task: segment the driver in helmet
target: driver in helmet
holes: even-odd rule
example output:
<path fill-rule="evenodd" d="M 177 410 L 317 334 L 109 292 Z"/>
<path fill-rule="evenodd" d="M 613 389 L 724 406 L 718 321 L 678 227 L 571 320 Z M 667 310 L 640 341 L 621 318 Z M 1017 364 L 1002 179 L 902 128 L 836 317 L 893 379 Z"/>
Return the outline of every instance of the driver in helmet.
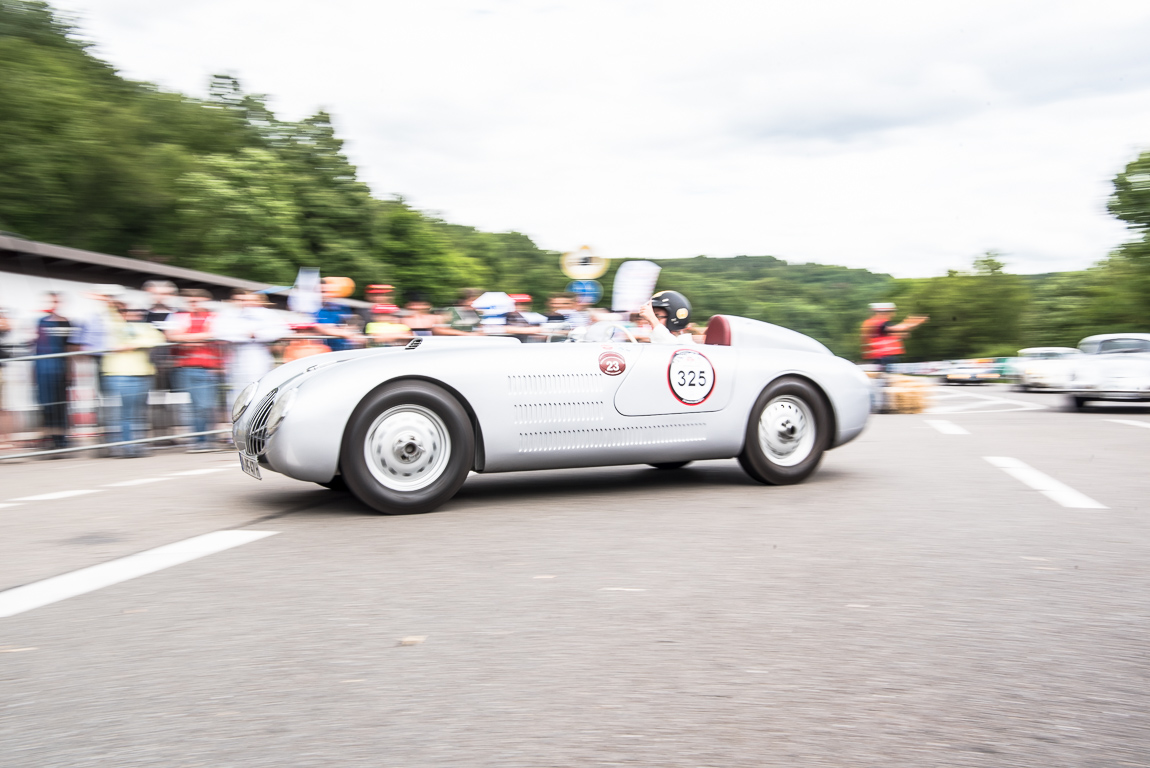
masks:
<path fill-rule="evenodd" d="M 690 303 L 684 295 L 676 291 L 665 290 L 657 293 L 645 304 L 641 307 L 639 313 L 652 327 L 650 342 L 657 344 L 694 344 L 694 338 L 687 328 L 690 321 L 691 307 Z"/>

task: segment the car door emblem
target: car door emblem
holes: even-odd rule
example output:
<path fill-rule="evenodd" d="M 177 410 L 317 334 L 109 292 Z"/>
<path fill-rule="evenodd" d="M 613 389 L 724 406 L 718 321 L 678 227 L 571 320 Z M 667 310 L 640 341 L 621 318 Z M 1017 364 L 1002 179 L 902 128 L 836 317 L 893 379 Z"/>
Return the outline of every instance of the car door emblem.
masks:
<path fill-rule="evenodd" d="M 602 373 L 611 376 L 619 375 L 625 371 L 626 367 L 626 361 L 619 352 L 609 351 L 601 354 L 598 359 L 600 369 Z"/>

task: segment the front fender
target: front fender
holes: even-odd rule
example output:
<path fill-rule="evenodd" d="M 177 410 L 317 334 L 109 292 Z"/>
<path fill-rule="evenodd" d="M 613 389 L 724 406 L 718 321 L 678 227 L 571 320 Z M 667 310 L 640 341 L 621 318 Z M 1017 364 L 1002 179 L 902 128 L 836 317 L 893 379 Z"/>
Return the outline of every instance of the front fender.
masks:
<path fill-rule="evenodd" d="M 455 393 L 462 405 L 470 411 L 459 368 L 451 353 L 462 346 L 480 352 L 485 348 L 520 344 L 516 339 L 465 339 L 458 341 L 433 339 L 416 350 L 392 348 L 380 354 L 363 354 L 345 358 L 338 364 L 297 375 L 283 386 L 297 388 L 297 399 L 277 431 L 268 441 L 264 459 L 270 469 L 300 480 L 322 483 L 330 481 L 336 474 L 344 431 L 354 409 L 371 391 L 388 382 L 404 378 L 417 378 L 439 384 Z M 261 379 L 261 390 L 270 391 L 271 386 L 265 387 Z M 481 432 L 477 429 L 476 441 L 481 440 Z"/>

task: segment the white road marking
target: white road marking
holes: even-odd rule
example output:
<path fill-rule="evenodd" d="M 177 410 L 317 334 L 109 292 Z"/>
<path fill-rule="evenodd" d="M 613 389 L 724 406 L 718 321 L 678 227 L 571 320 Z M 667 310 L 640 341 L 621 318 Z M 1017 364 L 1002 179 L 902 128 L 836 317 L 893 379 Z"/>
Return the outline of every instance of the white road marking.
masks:
<path fill-rule="evenodd" d="M 984 457 L 986 461 L 1003 470 L 1020 481 L 1050 498 L 1066 508 L 1107 509 L 1107 507 L 1064 484 L 1014 458 L 1006 457 Z"/>
<path fill-rule="evenodd" d="M 1113 419 L 1106 419 L 1106 421 L 1121 424 L 1146 428 L 1150 428 L 1150 422 L 1147 422 L 1135 420 Z"/>
<path fill-rule="evenodd" d="M 972 413 L 990 413 L 1047 409 L 1047 405 L 1036 403 L 967 392 L 949 395 L 939 399 L 956 399 L 960 397 L 971 398 L 978 402 L 955 405 L 948 405 L 927 409 L 926 413 L 937 414 L 961 412 Z M 977 411 L 972 409 L 987 405 L 1000 407 L 985 408 Z"/>
<path fill-rule="evenodd" d="M 940 400 L 952 399 L 966 397 L 969 393 L 960 391 L 956 391 L 949 389 L 945 390 L 940 387 L 931 392 L 931 396 L 933 399 Z"/>
<path fill-rule="evenodd" d="M 144 478 L 107 484 L 102 487 L 111 487 L 115 488 L 124 487 L 129 487 L 147 484 L 169 480 L 169 477 L 156 477 L 154 478 Z"/>
<path fill-rule="evenodd" d="M 23 502 L 32 501 L 44 501 L 64 499 L 89 494 L 100 492 L 99 490 L 73 490 L 69 491 L 61 491 L 13 499 L 9 501 Z"/>
<path fill-rule="evenodd" d="M 925 422 L 930 425 L 943 434 L 958 435 L 968 435 L 971 433 L 964 428 L 952 422 L 945 420 L 928 420 Z"/>
<path fill-rule="evenodd" d="M 191 470 L 169 473 L 169 476 L 173 477 L 190 476 L 200 475 L 229 470 L 232 467 L 220 467 L 216 468 L 212 468 Z"/>
<path fill-rule="evenodd" d="M 537 575 L 532 577 L 535 579 L 552 579 L 556 577 L 553 575 Z"/>
<path fill-rule="evenodd" d="M 16 503 L 0 503 L 0 509 L 12 507 L 16 506 L 20 506 L 20 504 Z"/>
<path fill-rule="evenodd" d="M 601 588 L 600 591 L 616 591 L 637 592 L 641 592 L 646 591 L 646 589 L 630 588 Z"/>
<path fill-rule="evenodd" d="M 0 618 L 8 617 L 148 574 L 274 535 L 277 531 L 221 530 L 135 554 L 122 558 L 0 592 Z"/>

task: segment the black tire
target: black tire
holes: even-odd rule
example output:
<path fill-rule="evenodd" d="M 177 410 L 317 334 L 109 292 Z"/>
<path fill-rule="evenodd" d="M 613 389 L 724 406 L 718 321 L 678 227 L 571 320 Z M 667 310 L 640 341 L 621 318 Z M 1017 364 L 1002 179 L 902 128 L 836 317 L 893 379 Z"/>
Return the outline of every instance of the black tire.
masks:
<path fill-rule="evenodd" d="M 465 410 L 449 392 L 429 382 L 407 380 L 388 384 L 368 395 L 355 409 L 346 428 L 341 451 L 340 471 L 350 491 L 365 504 L 383 514 L 414 514 L 432 511 L 454 496 L 472 469 L 475 453 L 474 430 Z M 393 428 L 386 441 L 383 436 L 394 421 L 380 421 L 388 412 L 397 413 L 392 409 L 406 409 L 405 416 L 424 419 L 428 424 L 439 422 L 434 432 L 403 431 L 405 427 Z M 403 473 L 409 450 L 416 468 L 426 461 L 438 462 L 425 470 L 435 478 L 422 487 L 405 488 L 390 487 L 379 478 L 386 477 L 392 484 L 427 481 L 418 477 L 418 471 Z M 368 459 L 368 439 L 378 425 L 370 449 L 374 458 Z M 391 442 L 388 451 L 382 449 L 383 442 Z"/>
<path fill-rule="evenodd" d="M 751 410 L 746 429 L 744 448 L 738 459 L 744 470 L 755 480 L 771 485 L 793 484 L 803 481 L 814 472 L 832 441 L 830 407 L 822 393 L 808 381 L 792 377 L 783 377 L 769 384 L 759 396 Z M 805 408 L 804 420 L 809 422 L 802 430 L 795 450 L 800 450 L 805 430 L 813 427 L 814 432 L 805 457 L 790 466 L 788 457 L 769 454 L 763 447 L 759 434 L 759 424 L 764 412 L 776 400 L 782 413 Z M 790 437 L 785 437 L 782 430 L 776 431 L 776 440 L 795 440 L 793 428 Z M 792 424 L 783 416 L 780 425 Z"/>
<path fill-rule="evenodd" d="M 346 482 L 342 475 L 335 475 L 330 481 L 318 483 L 317 484 L 333 491 L 344 493 L 350 492 Z"/>
<path fill-rule="evenodd" d="M 686 466 L 693 462 L 689 461 L 680 461 L 678 462 L 654 463 L 649 465 L 652 467 L 661 470 L 675 470 Z"/>
<path fill-rule="evenodd" d="M 1074 410 L 1079 411 L 1083 411 L 1086 409 L 1087 399 L 1083 397 L 1079 396 L 1072 396 L 1071 401 Z"/>

